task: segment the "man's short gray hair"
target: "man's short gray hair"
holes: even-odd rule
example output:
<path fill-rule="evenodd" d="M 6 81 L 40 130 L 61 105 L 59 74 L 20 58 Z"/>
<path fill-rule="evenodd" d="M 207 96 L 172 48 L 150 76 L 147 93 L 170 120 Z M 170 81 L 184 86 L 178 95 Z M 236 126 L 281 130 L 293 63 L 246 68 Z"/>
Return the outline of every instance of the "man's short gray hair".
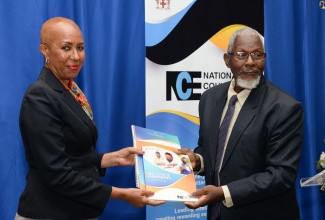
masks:
<path fill-rule="evenodd" d="M 264 38 L 259 32 L 254 29 L 249 27 L 244 27 L 246 28 L 242 28 L 234 32 L 231 36 L 229 40 L 228 47 L 228 52 L 233 52 L 234 42 L 237 37 L 240 36 L 246 35 L 247 36 L 257 36 L 259 37 L 261 41 L 263 46 L 263 50 L 265 50 L 264 47 Z"/>

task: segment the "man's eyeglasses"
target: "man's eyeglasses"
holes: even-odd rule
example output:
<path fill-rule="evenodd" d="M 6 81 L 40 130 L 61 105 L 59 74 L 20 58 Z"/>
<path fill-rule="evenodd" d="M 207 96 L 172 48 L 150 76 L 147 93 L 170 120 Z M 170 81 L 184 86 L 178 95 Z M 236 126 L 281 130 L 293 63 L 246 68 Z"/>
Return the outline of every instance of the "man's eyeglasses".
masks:
<path fill-rule="evenodd" d="M 228 52 L 228 55 L 232 55 L 234 56 L 236 60 L 243 62 L 247 60 L 249 55 L 250 55 L 255 62 L 259 62 L 264 60 L 266 56 L 266 53 L 262 52 L 254 52 L 250 53 L 244 52 L 233 52 L 235 53 Z"/>

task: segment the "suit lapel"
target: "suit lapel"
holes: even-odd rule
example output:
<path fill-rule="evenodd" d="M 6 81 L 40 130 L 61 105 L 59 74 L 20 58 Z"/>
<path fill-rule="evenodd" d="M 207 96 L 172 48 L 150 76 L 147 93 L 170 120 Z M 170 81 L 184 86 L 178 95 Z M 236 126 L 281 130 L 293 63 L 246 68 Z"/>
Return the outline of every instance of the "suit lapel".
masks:
<path fill-rule="evenodd" d="M 232 130 L 232 132 L 229 138 L 226 150 L 224 156 L 222 164 L 221 169 L 225 166 L 234 149 L 241 137 L 243 133 L 253 119 L 255 117 L 258 104 L 258 101 L 261 93 L 264 87 L 265 81 L 263 77 L 262 76 L 260 84 L 256 89 L 252 90 L 252 91 L 245 102 L 239 114 Z"/>
<path fill-rule="evenodd" d="M 69 91 L 65 90 L 64 90 L 61 97 L 64 102 L 80 117 L 91 130 L 94 135 L 96 141 L 97 137 L 97 130 L 93 122 L 81 107 L 79 103 L 76 100 L 70 93 Z"/>
<path fill-rule="evenodd" d="M 222 114 L 224 106 L 227 100 L 227 89 L 225 95 L 221 95 L 221 98 L 217 100 L 216 104 L 211 108 L 210 112 L 210 116 L 209 131 L 210 131 L 209 138 L 209 143 L 211 155 L 210 154 L 212 165 L 212 167 L 215 167 L 216 153 L 218 141 L 219 131 L 219 127 Z"/>
<path fill-rule="evenodd" d="M 94 136 L 95 142 L 96 142 L 98 135 L 97 129 L 94 123 L 93 122 L 81 107 L 80 105 L 75 98 L 71 95 L 69 91 L 67 91 L 60 81 L 59 81 L 49 69 L 45 68 L 43 68 L 42 73 L 41 71 L 40 77 L 49 84 L 50 87 L 54 90 L 61 93 L 61 98 L 75 113 L 80 119 L 84 121 L 87 126 L 89 127 L 92 132 Z"/>
<path fill-rule="evenodd" d="M 255 115 L 255 111 L 252 111 L 252 106 L 248 103 L 246 101 L 240 112 L 232 130 L 232 132 L 229 138 L 226 150 L 224 156 L 222 166 L 223 167 L 226 163 L 234 149 L 242 134 L 245 130 Z"/>

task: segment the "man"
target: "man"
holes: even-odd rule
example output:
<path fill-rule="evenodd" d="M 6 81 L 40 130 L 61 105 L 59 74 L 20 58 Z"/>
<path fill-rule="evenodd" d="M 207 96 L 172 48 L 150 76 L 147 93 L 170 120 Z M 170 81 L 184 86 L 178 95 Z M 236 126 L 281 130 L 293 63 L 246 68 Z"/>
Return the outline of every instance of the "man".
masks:
<path fill-rule="evenodd" d="M 184 157 L 181 157 L 181 162 L 179 166 L 180 168 L 180 173 L 183 174 L 192 174 L 192 172 L 193 172 L 191 167 L 190 166 L 187 162 L 186 157 L 182 156 Z"/>
<path fill-rule="evenodd" d="M 156 158 L 154 160 L 154 164 L 156 164 L 158 166 L 165 166 L 165 164 L 164 160 L 161 156 L 160 152 L 158 151 L 155 152 Z"/>
<path fill-rule="evenodd" d="M 179 173 L 179 167 L 177 166 L 178 164 L 174 159 L 173 155 L 170 153 L 169 152 L 165 152 L 165 158 L 167 162 L 165 168 L 170 171 L 177 173 Z"/>
<path fill-rule="evenodd" d="M 236 220 L 240 219 L 259 220 L 290 220 L 299 219 L 299 208 L 297 203 L 294 184 L 296 179 L 301 153 L 303 134 L 303 106 L 290 96 L 265 79 L 263 75 L 266 55 L 264 49 L 262 36 L 252 28 L 245 28 L 237 31 L 231 36 L 228 47 L 228 51 L 224 55 L 225 64 L 230 68 L 233 74 L 232 81 L 214 87 L 208 90 L 202 95 L 199 106 L 200 128 L 198 146 L 193 152 L 188 149 L 183 149 L 176 152 L 189 155 L 193 169 L 201 175 L 205 175 L 207 186 L 193 193 L 192 196 L 200 198 L 196 203 L 185 202 L 186 207 L 194 209 L 208 204 L 208 219 L 227 219 Z M 224 119 L 231 122 L 225 133 L 225 144 L 221 143 L 223 136 L 218 134 L 225 132 L 219 128 Z M 229 101 L 233 95 L 236 95 L 234 101 L 234 114 L 229 117 L 227 111 Z"/>
<path fill-rule="evenodd" d="M 167 166 L 172 167 L 176 166 L 177 164 L 178 163 L 174 162 L 174 159 L 172 154 L 168 152 L 165 152 L 165 156 L 167 163 L 168 161 Z"/>

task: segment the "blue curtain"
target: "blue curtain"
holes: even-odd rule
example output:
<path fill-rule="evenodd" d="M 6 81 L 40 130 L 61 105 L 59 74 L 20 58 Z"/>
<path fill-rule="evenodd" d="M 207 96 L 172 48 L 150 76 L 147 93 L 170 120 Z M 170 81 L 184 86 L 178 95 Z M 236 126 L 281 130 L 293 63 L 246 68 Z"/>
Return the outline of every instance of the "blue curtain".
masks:
<path fill-rule="evenodd" d="M 287 0 L 276 1 L 272 0 L 264 0 L 265 10 L 265 45 L 267 52 L 267 68 L 265 74 L 268 79 L 303 103 L 305 115 L 304 118 L 304 143 L 297 183 L 296 184 L 298 200 L 300 206 L 302 219 L 325 219 L 325 193 L 321 194 L 318 186 L 300 188 L 299 180 L 304 177 L 311 177 L 318 173 L 316 169 L 316 161 L 319 160 L 320 153 L 325 150 L 325 131 L 324 127 L 325 121 L 325 91 L 324 87 L 325 81 L 325 10 L 320 7 L 320 0 L 301 0 L 297 1 Z"/>
<path fill-rule="evenodd" d="M 0 152 L 0 219 L 8 220 L 13 219 L 16 211 L 19 197 L 25 185 L 25 178 L 27 170 L 18 124 L 19 109 L 22 97 L 29 84 L 35 81 L 44 62 L 39 50 L 39 32 L 43 22 L 52 17 L 61 16 L 73 19 L 81 27 L 86 45 L 86 59 L 83 69 L 76 80 L 87 96 L 92 106 L 99 133 L 97 149 L 102 152 L 112 151 L 132 145 L 130 125 L 135 124 L 141 126 L 145 125 L 145 80 L 144 13 L 144 0 L 30 0 L 26 1 L 16 0 L 0 0 L 0 7 Z M 264 0 L 265 10 L 265 40 L 267 55 L 266 77 L 287 92 L 303 103 L 305 110 L 305 138 L 298 179 L 317 174 L 316 163 L 322 150 L 325 151 L 324 116 L 325 103 L 324 98 L 315 99 L 319 97 L 325 97 L 323 85 L 325 84 L 325 46 L 324 42 L 325 20 L 325 11 L 319 7 L 319 0 L 301 0 L 297 1 L 287 0 L 276 1 L 272 0 Z M 325 194 L 321 194 L 318 187 L 301 188 L 298 181 L 296 185 L 302 219 L 325 219 Z M 145 209 L 137 209 L 126 203 L 116 200 L 110 200 L 101 219 L 145 219 Z M 133 167 L 109 168 L 106 176 L 102 180 L 107 183 L 119 187 L 135 187 Z"/>

